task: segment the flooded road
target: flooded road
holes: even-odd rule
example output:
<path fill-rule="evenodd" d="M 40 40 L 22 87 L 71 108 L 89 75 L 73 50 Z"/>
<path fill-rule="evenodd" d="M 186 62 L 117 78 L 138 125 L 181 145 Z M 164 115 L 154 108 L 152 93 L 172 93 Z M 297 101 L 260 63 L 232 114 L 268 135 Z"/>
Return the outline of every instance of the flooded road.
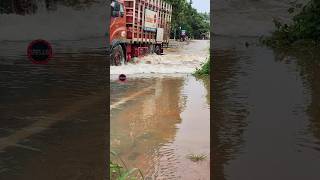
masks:
<path fill-rule="evenodd" d="M 152 177 L 152 179 L 209 179 L 210 161 L 210 127 L 209 100 L 207 96 L 209 85 L 208 80 L 201 80 L 189 75 L 182 75 L 179 77 L 173 77 L 167 76 L 151 78 L 139 78 L 129 79 L 126 84 L 119 84 L 116 82 L 112 82 L 111 87 L 111 144 L 111 149 L 119 154 L 120 157 L 125 161 L 127 166 L 132 167 L 140 168 L 146 177 Z M 200 162 L 193 162 L 186 157 L 190 154 L 198 155 L 203 154 L 207 156 L 206 159 Z M 133 97 L 121 105 L 115 107 L 112 105 L 128 97 Z M 135 92 L 143 92 L 138 94 Z"/>
<path fill-rule="evenodd" d="M 106 81 L 105 29 L 105 9 L 101 8 L 104 3 L 96 4 L 89 1 L 69 4 L 65 1 L 27 1 L 29 2 L 3 0 L 0 4 L 0 85 L 1 92 L 0 101 L 0 180 L 23 180 L 30 179 L 34 180 L 81 179 L 103 179 L 105 171 L 105 155 L 107 151 L 105 147 L 106 123 L 106 92 L 107 86 Z M 33 64 L 28 60 L 26 53 L 30 41 L 40 38 L 48 40 L 53 49 L 53 57 L 46 66 Z"/>
<path fill-rule="evenodd" d="M 153 55 L 144 57 L 138 60 L 138 64 L 130 64 L 119 67 L 111 67 L 110 118 L 111 139 L 110 140 L 112 151 L 116 152 L 129 168 L 139 168 L 142 172 L 146 179 L 198 179 L 205 180 L 210 179 L 210 129 L 209 78 L 201 79 L 197 79 L 190 74 L 205 61 L 209 53 L 209 41 L 194 40 L 190 42 L 182 43 L 182 47 L 165 49 L 165 53 L 161 56 Z M 127 75 L 128 80 L 124 83 L 117 82 L 118 74 L 122 72 Z M 189 156 L 198 157 L 205 157 L 201 160 L 195 162 L 190 159 Z"/>
<path fill-rule="evenodd" d="M 267 21 L 253 19 L 262 15 L 259 9 L 266 8 L 265 12 L 271 12 L 276 9 L 281 9 L 285 4 L 285 0 L 278 4 L 274 1 L 269 2 L 274 5 L 267 6 L 261 2 L 247 2 L 249 10 L 240 16 L 251 14 L 247 20 L 239 18 L 229 22 L 230 24 L 242 22 L 247 25 L 239 30 L 258 27 L 243 34 L 233 34 L 231 27 L 229 33 L 224 34 L 216 33 L 213 50 L 215 55 L 215 61 L 212 81 L 214 90 L 212 95 L 213 99 L 213 118 L 214 128 L 210 130 L 214 134 L 213 139 L 214 179 L 239 180 L 237 179 L 253 180 L 258 179 L 263 180 L 273 179 L 277 180 L 288 179 L 292 180 L 305 179 L 315 180 L 320 178 L 319 168 L 320 164 L 320 138 L 319 95 L 319 60 L 319 53 L 311 52 L 310 54 L 294 52 L 283 52 L 270 49 L 260 45 L 257 36 L 261 34 L 268 34 L 268 32 L 258 30 L 264 28 L 271 30 Z M 265 19 L 272 19 L 272 16 L 281 16 L 284 12 L 280 11 L 273 15 L 265 15 Z M 219 16 L 229 16 L 221 11 Z M 250 46 L 245 46 L 246 41 Z M 227 10 L 230 5 L 226 5 Z"/>
<path fill-rule="evenodd" d="M 199 68 L 202 63 L 208 58 L 210 42 L 209 40 L 193 40 L 186 42 L 176 42 L 171 39 L 170 45 L 175 47 L 165 48 L 164 50 L 164 54 L 160 56 L 158 55 L 150 55 L 140 58 L 136 58 L 136 63 L 128 63 L 128 65 L 122 66 L 110 66 L 110 73 L 112 77 L 116 77 L 120 74 L 134 75 L 134 76 L 146 74 L 170 74 L 181 73 L 185 74 L 188 73 L 190 74 L 194 72 L 196 68 Z"/>
<path fill-rule="evenodd" d="M 29 42 L 6 42 L 7 46 L 0 47 L 7 54 L 1 54 L 0 79 L 1 96 L 0 101 L 1 120 L 0 127 L 0 179 L 102 179 L 104 171 L 104 155 L 106 151 L 104 147 L 105 138 L 105 101 L 106 81 L 104 77 L 105 73 L 105 59 L 99 39 L 78 41 L 53 41 L 53 47 L 55 51 L 55 55 L 48 65 L 34 65 L 26 57 L 24 50 Z M 86 44 L 87 48 L 79 49 L 80 44 Z M 10 53 L 11 47 L 15 47 L 17 51 Z M 78 46 L 71 45 L 78 44 Z"/>

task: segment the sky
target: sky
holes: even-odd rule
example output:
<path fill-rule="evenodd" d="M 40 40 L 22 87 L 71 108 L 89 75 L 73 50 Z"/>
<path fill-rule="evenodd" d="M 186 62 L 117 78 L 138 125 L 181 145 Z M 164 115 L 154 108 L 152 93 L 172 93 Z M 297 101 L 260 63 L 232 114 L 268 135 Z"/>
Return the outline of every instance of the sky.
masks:
<path fill-rule="evenodd" d="M 193 0 L 193 4 L 192 5 L 194 8 L 198 10 L 198 12 L 210 12 L 210 0 Z"/>

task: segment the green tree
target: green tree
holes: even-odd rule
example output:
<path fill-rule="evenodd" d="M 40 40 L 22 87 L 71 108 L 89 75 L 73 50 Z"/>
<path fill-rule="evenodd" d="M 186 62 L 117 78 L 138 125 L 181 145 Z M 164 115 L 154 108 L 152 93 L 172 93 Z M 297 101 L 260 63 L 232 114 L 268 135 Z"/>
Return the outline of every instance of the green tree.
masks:
<path fill-rule="evenodd" d="M 178 36 L 181 33 L 179 27 L 182 29 L 186 30 L 189 37 L 190 36 L 196 38 L 201 38 L 202 34 L 203 34 L 210 31 L 209 19 L 209 15 L 205 13 L 198 13 L 197 10 L 192 7 L 190 3 L 185 0 L 164 0 L 167 2 L 171 4 L 173 9 L 172 16 L 171 24 L 172 26 L 171 36 L 173 37 L 176 31 Z"/>
<path fill-rule="evenodd" d="M 295 15 L 294 15 L 292 19 L 292 23 L 288 24 L 282 23 L 278 20 L 274 20 L 274 25 L 275 23 L 276 28 L 275 32 L 273 32 L 272 36 L 263 40 L 268 45 L 275 47 L 282 47 L 289 46 L 296 42 L 305 41 L 309 41 L 313 42 L 318 43 L 320 42 L 320 0 L 311 0 L 304 5 L 297 3 L 291 3 L 292 7 L 287 11 L 291 14 L 296 11 L 300 11 Z"/>

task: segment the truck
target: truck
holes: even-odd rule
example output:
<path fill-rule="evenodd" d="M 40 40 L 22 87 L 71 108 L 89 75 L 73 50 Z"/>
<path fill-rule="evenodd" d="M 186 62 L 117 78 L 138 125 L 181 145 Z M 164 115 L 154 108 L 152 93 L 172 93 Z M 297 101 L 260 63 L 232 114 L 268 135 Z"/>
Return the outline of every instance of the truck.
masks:
<path fill-rule="evenodd" d="M 138 57 L 154 53 L 161 55 L 163 52 L 163 47 L 169 43 L 171 25 L 172 7 L 173 6 L 163 0 L 111 0 L 111 16 L 109 36 L 110 44 L 110 65 L 117 66 L 130 62 L 134 57 Z"/>

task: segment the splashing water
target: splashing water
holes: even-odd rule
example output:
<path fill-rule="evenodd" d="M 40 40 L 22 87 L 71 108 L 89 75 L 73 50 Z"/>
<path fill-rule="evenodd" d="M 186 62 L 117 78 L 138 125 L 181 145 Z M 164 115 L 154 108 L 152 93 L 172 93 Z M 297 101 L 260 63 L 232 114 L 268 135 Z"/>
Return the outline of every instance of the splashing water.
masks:
<path fill-rule="evenodd" d="M 141 75 L 145 76 L 147 74 L 188 74 L 192 73 L 204 63 L 208 57 L 209 53 L 209 41 L 205 40 L 195 40 L 183 46 L 183 48 L 173 50 L 172 52 L 170 49 L 165 49 L 164 55 L 150 55 L 143 57 L 137 59 L 135 64 L 129 63 L 127 65 L 119 66 L 111 66 L 110 71 L 111 79 L 116 78 L 120 74 L 127 74 L 137 76 Z"/>

